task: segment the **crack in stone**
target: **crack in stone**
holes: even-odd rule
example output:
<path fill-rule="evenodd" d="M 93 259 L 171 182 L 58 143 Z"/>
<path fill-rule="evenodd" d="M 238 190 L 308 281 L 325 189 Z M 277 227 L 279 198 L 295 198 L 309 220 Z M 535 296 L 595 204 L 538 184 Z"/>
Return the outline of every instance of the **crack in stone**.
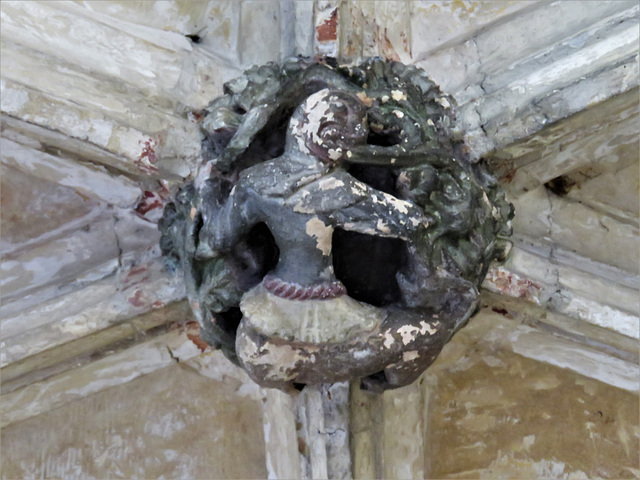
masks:
<path fill-rule="evenodd" d="M 479 108 L 479 104 L 476 98 L 475 100 L 474 98 L 473 103 L 474 110 L 478 116 L 479 124 L 480 128 L 484 134 L 486 139 L 489 138 L 482 115 Z M 487 94 L 485 83 L 488 78 L 488 74 L 485 72 L 481 72 L 482 76 L 481 80 L 478 84 L 482 92 L 484 98 Z M 474 35 L 471 39 L 476 50 L 476 54 L 479 67 L 482 68 L 482 62 L 479 49 L 477 42 L 477 39 Z"/>
<path fill-rule="evenodd" d="M 165 345 L 165 347 L 167 350 L 170 356 L 176 363 L 180 363 L 180 359 L 176 356 L 171 348 L 167 345 Z"/>
<path fill-rule="evenodd" d="M 116 246 L 118 253 L 117 259 L 118 265 L 118 269 L 122 267 L 122 262 L 123 250 L 121 244 L 120 238 L 116 227 L 120 219 L 115 211 L 113 217 L 114 221 L 113 226 L 113 230 L 115 238 Z"/>
<path fill-rule="evenodd" d="M 560 304 L 562 297 L 564 297 L 560 283 L 559 267 L 556 254 L 556 247 L 553 238 L 552 229 L 553 231 L 553 211 L 554 207 L 553 198 L 553 193 L 546 188 L 545 191 L 549 205 L 549 210 L 547 216 L 548 232 L 547 232 L 550 243 L 549 260 L 552 267 L 551 273 L 554 275 L 554 291 L 548 298 L 547 303 L 553 304 Z M 559 305 L 554 306 L 559 307 Z"/>

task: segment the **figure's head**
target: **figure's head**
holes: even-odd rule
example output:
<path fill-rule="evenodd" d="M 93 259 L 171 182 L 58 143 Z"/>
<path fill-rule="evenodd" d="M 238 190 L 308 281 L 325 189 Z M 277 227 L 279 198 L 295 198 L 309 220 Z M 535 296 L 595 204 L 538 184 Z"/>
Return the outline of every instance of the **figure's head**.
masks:
<path fill-rule="evenodd" d="M 368 135 L 367 117 L 366 108 L 356 96 L 347 92 L 327 89 L 323 89 L 308 97 L 295 111 L 291 119 L 287 136 L 287 143 L 292 144 L 303 153 L 315 156 L 324 163 L 332 164 L 337 163 L 344 157 L 351 146 L 365 143 Z"/>

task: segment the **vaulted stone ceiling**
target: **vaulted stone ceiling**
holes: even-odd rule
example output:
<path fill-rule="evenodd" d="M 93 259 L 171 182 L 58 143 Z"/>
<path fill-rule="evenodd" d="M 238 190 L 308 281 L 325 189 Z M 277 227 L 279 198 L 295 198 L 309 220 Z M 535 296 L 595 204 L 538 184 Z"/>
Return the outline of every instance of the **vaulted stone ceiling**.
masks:
<path fill-rule="evenodd" d="M 191 322 L 180 278 L 165 272 L 159 253 L 156 223 L 173 186 L 191 174 L 199 156 L 198 112 L 221 92 L 222 84 L 251 65 L 294 55 L 333 55 L 346 62 L 377 54 L 420 66 L 458 102 L 460 126 L 473 156 L 488 161 L 516 206 L 513 253 L 506 265 L 493 267 L 485 283 L 483 314 L 509 333 L 510 349 L 529 359 L 556 365 L 627 391 L 638 392 L 638 175 L 638 2 L 357 2 L 282 2 L 241 1 L 183 2 L 1 2 L 2 256 L 2 425 L 9 425 L 180 361 L 190 361 L 204 369 L 197 329 Z M 104 380 L 77 383 L 79 368 Z M 537 349 L 526 337 L 541 334 Z M 225 362 L 218 354 L 207 362 Z"/>

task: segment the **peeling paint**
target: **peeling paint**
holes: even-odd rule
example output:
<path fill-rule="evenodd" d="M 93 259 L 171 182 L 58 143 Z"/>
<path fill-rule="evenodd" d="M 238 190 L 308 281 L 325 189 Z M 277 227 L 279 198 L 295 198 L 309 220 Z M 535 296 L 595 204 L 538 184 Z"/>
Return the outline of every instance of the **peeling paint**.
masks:
<path fill-rule="evenodd" d="M 396 101 L 406 101 L 407 97 L 406 92 L 405 92 L 398 90 L 392 90 L 391 95 L 392 93 L 392 98 Z"/>
<path fill-rule="evenodd" d="M 417 327 L 410 325 L 405 325 L 401 327 L 396 331 L 402 336 L 402 341 L 405 346 L 412 342 L 417 338 L 417 334 L 421 331 Z"/>
<path fill-rule="evenodd" d="M 318 183 L 320 190 L 325 191 L 335 189 L 343 186 L 346 184 L 342 180 L 331 177 L 321 179 Z"/>
<path fill-rule="evenodd" d="M 391 333 L 389 332 L 391 331 L 386 331 L 384 334 L 384 340 L 383 344 L 385 348 L 389 348 L 395 343 L 395 339 Z"/>
<path fill-rule="evenodd" d="M 415 351 L 409 351 L 403 352 L 402 358 L 403 362 L 410 362 L 415 360 L 419 358 L 420 356 L 418 350 L 413 350 Z"/>
<path fill-rule="evenodd" d="M 327 256 L 331 254 L 331 246 L 333 230 L 335 229 L 329 225 L 327 225 L 317 217 L 314 217 L 307 222 L 305 229 L 306 234 L 316 239 L 317 243 L 317 248 L 321 251 L 323 255 Z"/>

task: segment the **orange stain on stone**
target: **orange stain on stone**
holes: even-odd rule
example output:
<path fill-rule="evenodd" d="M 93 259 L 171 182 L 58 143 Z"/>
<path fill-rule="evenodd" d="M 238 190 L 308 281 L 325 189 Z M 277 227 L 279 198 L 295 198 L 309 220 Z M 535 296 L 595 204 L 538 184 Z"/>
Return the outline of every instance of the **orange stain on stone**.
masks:
<path fill-rule="evenodd" d="M 400 58 L 388 37 L 387 32 L 387 28 L 384 28 L 384 33 L 381 35 L 379 35 L 379 41 L 384 58 L 396 61 L 400 61 Z"/>
<path fill-rule="evenodd" d="M 191 321 L 186 324 L 186 331 L 188 339 L 193 342 L 200 351 L 204 352 L 209 346 L 205 341 L 201 339 L 200 334 L 200 326 L 197 322 Z"/>
<path fill-rule="evenodd" d="M 337 8 L 331 14 L 330 18 L 326 20 L 320 25 L 317 28 L 317 40 L 320 42 L 334 41 L 337 40 Z"/>

